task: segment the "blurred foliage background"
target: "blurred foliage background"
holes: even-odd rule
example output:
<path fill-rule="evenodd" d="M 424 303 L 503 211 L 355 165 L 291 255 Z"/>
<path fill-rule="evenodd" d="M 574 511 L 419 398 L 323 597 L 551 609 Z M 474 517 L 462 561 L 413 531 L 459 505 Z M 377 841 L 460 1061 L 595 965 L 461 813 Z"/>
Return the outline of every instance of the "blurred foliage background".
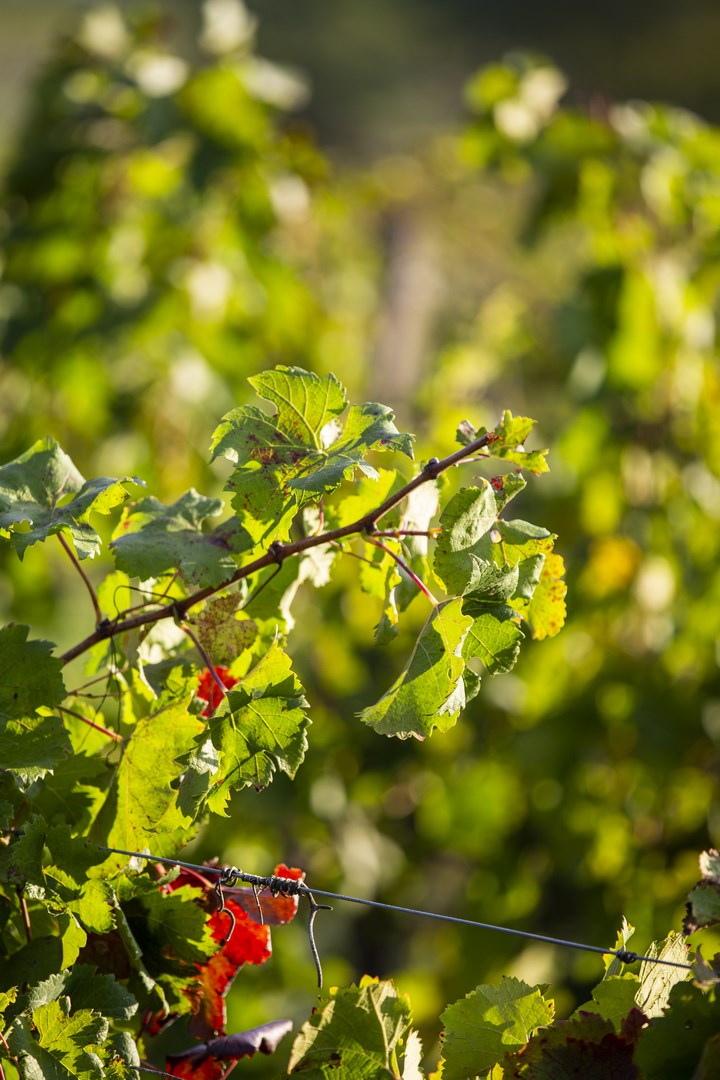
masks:
<path fill-rule="evenodd" d="M 700 848 L 720 841 L 716 788 L 720 734 L 720 387 L 716 328 L 720 283 L 720 130 L 678 106 L 611 103 L 610 90 L 650 94 L 661 84 L 642 74 L 654 51 L 643 49 L 632 81 L 621 82 L 625 41 L 618 48 L 613 87 L 589 67 L 579 83 L 543 60 L 517 57 L 485 67 L 464 90 L 464 121 L 435 113 L 397 139 L 372 136 L 368 112 L 355 143 L 352 108 L 321 79 L 311 114 L 304 79 L 259 56 L 254 18 L 233 0 L 210 0 L 201 26 L 102 7 L 86 15 L 77 32 L 53 47 L 6 160 L 0 216 L 0 418 L 4 461 L 52 432 L 86 475 L 136 473 L 169 502 L 192 484 L 211 496 L 222 488 L 222 466 L 208 467 L 205 450 L 220 414 L 248 397 L 245 376 L 279 362 L 337 373 L 356 399 L 379 399 L 397 408 L 400 424 L 417 433 L 419 459 L 451 452 L 459 419 L 494 425 L 501 407 L 538 418 L 553 472 L 529 485 L 517 512 L 558 532 L 569 570 L 569 622 L 558 639 L 529 647 L 513 674 L 489 681 L 457 728 L 424 744 L 382 740 L 353 719 L 379 686 L 389 684 L 424 613 L 414 604 L 395 644 L 385 651 L 371 647 L 376 601 L 356 587 L 342 605 L 332 586 L 304 600 L 289 642 L 314 707 L 311 750 L 296 782 L 236 798 L 231 819 L 208 830 L 194 850 L 263 873 L 280 860 L 302 864 L 316 885 L 599 944 L 612 944 L 622 913 L 637 927 L 640 946 L 677 926 Z M 430 1052 L 443 1004 L 504 973 L 558 985 L 558 1009 L 569 1012 L 597 971 L 597 960 L 508 938 L 339 906 L 317 928 L 329 983 L 344 983 L 364 972 L 395 977 L 410 994 Z M 32 549 L 21 566 L 4 557 L 0 599 L 3 618 L 32 623 L 64 648 L 89 629 L 86 599 L 55 552 Z M 231 1030 L 307 1011 L 313 1000 L 313 968 L 301 927 L 274 934 L 275 962 L 239 978 L 230 1006 Z M 276 38 L 291 60 L 312 55 L 322 33 L 360 34 L 347 10 L 326 24 L 314 5 L 297 3 L 286 17 L 296 34 Z M 677 100 L 719 111 L 702 53 Z M 435 56 L 431 4 L 419 4 L 415 30 Z M 340 150 L 341 166 L 308 136 L 309 116 Z M 487 41 L 502 46 L 511 30 L 498 4 Z M 687 9 L 706 29 L 718 16 L 712 4 Z M 272 26 L 283 5 L 268 2 L 256 7 Z M 399 132 L 403 104 L 387 107 Z M 426 97 L 410 100 L 425 117 Z M 278 1068 L 253 1060 L 253 1072 Z"/>

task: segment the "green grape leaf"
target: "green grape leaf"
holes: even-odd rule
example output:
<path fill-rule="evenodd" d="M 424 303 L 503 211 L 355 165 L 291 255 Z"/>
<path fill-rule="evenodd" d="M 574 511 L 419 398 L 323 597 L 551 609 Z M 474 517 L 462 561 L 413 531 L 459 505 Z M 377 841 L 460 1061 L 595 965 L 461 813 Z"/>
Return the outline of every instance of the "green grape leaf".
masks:
<path fill-rule="evenodd" d="M 701 879 L 689 893 L 686 914 L 683 924 L 684 934 L 690 934 L 720 922 L 720 855 L 714 848 L 701 853 L 700 860 Z"/>
<path fill-rule="evenodd" d="M 62 676 L 62 660 L 51 655 L 54 644 L 40 640 L 27 641 L 29 626 L 10 624 L 0 629 L 0 715 L 15 719 L 29 716 L 42 706 L 52 707 L 60 703 L 67 695 Z"/>
<path fill-rule="evenodd" d="M 102 1017 L 85 1008 L 70 1015 L 70 1001 L 65 997 L 36 1008 L 32 1014 L 32 1024 L 37 1034 L 37 1040 L 33 1037 L 29 1023 L 24 1017 L 18 1018 L 9 1031 L 8 1043 L 13 1053 L 23 1059 L 23 1075 L 29 1080 L 70 1080 L 93 1080 L 102 1074 L 102 1061 L 105 1056 L 101 1046 L 108 1035 L 108 1022 Z"/>
<path fill-rule="evenodd" d="M 397 563 L 388 552 L 367 542 L 364 546 L 363 560 L 360 564 L 359 581 L 364 591 L 383 601 L 383 608 L 380 621 L 375 628 L 375 640 L 378 645 L 389 644 L 397 634 L 398 624 L 398 614 L 396 598 L 396 588 L 402 580 Z M 398 550 L 398 545 L 390 541 L 389 547 L 393 550 Z"/>
<path fill-rule="evenodd" d="M 627 921 L 626 917 L 623 915 L 620 929 L 618 932 L 613 948 L 614 952 L 626 950 L 629 941 L 635 933 L 635 927 Z M 606 954 L 602 957 L 605 968 L 604 978 L 610 978 L 618 975 L 625 974 L 625 967 L 620 959 L 616 955 Z"/>
<path fill-rule="evenodd" d="M 225 815 L 230 792 L 251 785 L 258 789 L 268 786 L 278 769 L 292 778 L 303 760 L 307 746 L 306 734 L 309 723 L 303 689 L 291 666 L 291 660 L 278 644 L 274 644 L 245 678 L 229 691 L 222 705 L 209 720 L 207 731 L 196 737 L 194 749 L 182 759 L 186 767 L 181 786 L 181 805 L 196 812 L 203 796 L 212 812 Z"/>
<path fill-rule="evenodd" d="M 68 908 L 76 917 L 85 930 L 90 933 L 99 934 L 109 933 L 115 926 L 115 920 L 112 891 L 107 882 L 91 879 L 83 885 L 77 898 L 68 902 Z"/>
<path fill-rule="evenodd" d="M 499 425 L 492 431 L 496 438 L 489 447 L 491 455 L 513 463 L 537 475 L 548 471 L 547 457 L 548 449 L 527 452 L 523 447 L 535 424 L 534 420 L 524 417 L 514 417 L 510 411 L 506 410 Z"/>
<path fill-rule="evenodd" d="M 91 1009 L 105 1017 L 113 1019 L 129 1019 L 136 1013 L 138 1006 L 135 997 L 110 974 L 98 974 L 93 966 L 77 963 L 71 970 L 58 973 L 31 988 L 24 1003 L 24 1008 L 31 1012 L 40 1007 L 65 996 L 70 998 L 72 1011 L 87 1009 Z"/>
<path fill-rule="evenodd" d="M 176 831 L 189 829 L 191 823 L 178 807 L 173 786 L 184 769 L 177 759 L 189 750 L 202 725 L 202 719 L 187 712 L 190 699 L 189 696 L 138 721 L 123 750 L 123 754 L 102 807 L 93 824 L 90 835 L 93 841 L 112 847 L 141 852 L 147 848 L 160 855 L 175 854 L 178 842 Z M 126 865 L 127 857 L 113 855 L 103 864 L 109 875 L 116 867 Z"/>
<path fill-rule="evenodd" d="M 58 874 L 62 874 L 63 883 L 79 890 L 86 882 L 90 868 L 100 864 L 106 856 L 99 848 L 88 842 L 85 838 L 74 836 L 70 826 L 66 824 L 48 826 L 45 838 L 45 844 L 50 854 L 50 862 L 45 872 L 54 867 Z"/>
<path fill-rule="evenodd" d="M 55 766 L 67 758 L 72 751 L 70 740 L 61 720 L 56 717 L 38 715 L 15 720 L 5 720 L 0 716 L 0 759 L 1 767 L 12 771 L 24 785 L 28 785 L 52 772 Z"/>
<path fill-rule="evenodd" d="M 464 1080 L 486 1072 L 503 1059 L 507 1053 L 525 1046 L 538 1029 L 552 1023 L 554 1015 L 554 1003 L 544 998 L 541 990 L 513 977 L 504 977 L 498 987 L 487 984 L 481 985 L 463 999 L 447 1007 L 441 1016 L 444 1025 L 443 1048 L 443 1080 Z"/>
<path fill-rule="evenodd" d="M 592 1001 L 580 1006 L 572 1016 L 576 1017 L 583 1013 L 591 1013 L 596 1014 L 612 1022 L 616 1032 L 620 1032 L 623 1022 L 636 1004 L 636 995 L 639 988 L 639 980 L 636 974 L 625 973 L 625 975 L 605 977 L 592 991 Z"/>
<path fill-rule="evenodd" d="M 203 532 L 203 522 L 221 513 L 223 508 L 222 500 L 205 497 L 191 489 L 172 505 L 166 506 L 154 497 L 145 498 L 126 511 L 114 534 L 110 545 L 119 570 L 144 581 L 178 569 L 185 582 L 194 587 L 216 586 L 229 579 L 237 568 L 233 556 L 251 548 L 254 542 L 236 519 L 227 520 L 212 531 Z"/>
<path fill-rule="evenodd" d="M 341 434 L 323 452 L 320 460 L 289 481 L 290 487 L 318 495 L 335 490 L 343 479 L 351 479 L 356 468 L 370 478 L 377 479 L 378 471 L 365 460 L 368 451 L 397 451 L 413 459 L 412 436 L 397 431 L 392 410 L 380 403 L 365 403 L 350 408 Z"/>
<path fill-rule="evenodd" d="M 189 964 L 201 963 L 217 951 L 217 944 L 213 939 L 206 912 L 198 901 L 204 894 L 202 889 L 185 885 L 168 892 L 148 878 L 140 877 L 120 885 L 119 894 L 129 926 L 135 938 L 143 941 L 145 953 L 160 951 L 163 956 L 179 959 Z M 152 949 L 149 943 L 150 938 L 153 942 Z"/>
<path fill-rule="evenodd" d="M 381 981 L 364 976 L 356 987 L 334 988 L 322 995 L 311 1016 L 302 1027 L 293 1044 L 287 1072 L 317 1077 L 331 1074 L 361 1080 L 373 1080 L 380 1076 L 396 1076 L 395 1058 L 401 1043 L 410 1033 L 411 1017 L 408 1002 L 389 981 Z"/>
<path fill-rule="evenodd" d="M 696 1077 L 700 1080 L 713 1080 L 714 1072 L 701 1072 L 699 1067 L 706 1053 L 710 1056 L 715 1050 L 711 1043 L 716 1042 L 720 1025 L 720 999 L 715 990 L 706 993 L 690 983 L 678 983 L 670 992 L 667 1010 L 655 1019 L 642 1034 L 635 1055 L 635 1060 L 642 1076 L 658 1080 L 677 1080 L 681 1077 Z"/>
<path fill-rule="evenodd" d="M 453 496 L 445 507 L 440 518 L 441 532 L 437 540 L 434 557 L 434 571 L 451 595 L 458 595 L 473 591 L 473 583 L 483 567 L 487 567 L 486 545 L 481 558 L 478 553 L 478 544 L 495 526 L 497 519 L 497 506 L 492 488 L 488 481 L 483 481 L 481 486 L 461 489 Z"/>
<path fill-rule="evenodd" d="M 325 514 L 327 527 L 332 528 L 341 527 L 355 522 L 380 506 L 403 481 L 396 471 L 380 468 L 375 477 L 359 474 L 350 485 L 346 485 L 342 490 L 339 498 L 327 505 Z M 421 491 L 431 486 L 423 483 L 416 491 Z"/>
<path fill-rule="evenodd" d="M 41 886 L 46 884 L 42 864 L 42 860 L 47 830 L 47 825 L 38 814 L 34 813 L 24 824 L 21 835 L 14 837 L 12 843 L 5 849 L 0 849 L 0 863 L 8 880 L 15 884 L 23 885 L 29 883 Z"/>
<path fill-rule="evenodd" d="M 687 980 L 690 973 L 686 969 L 644 961 L 640 967 L 638 975 L 640 984 L 635 999 L 637 1007 L 649 1018 L 661 1016 L 665 1009 L 673 986 L 679 982 Z M 681 964 L 687 964 L 689 949 L 682 935 L 672 931 L 665 940 L 659 943 L 653 942 L 647 950 L 646 955 L 651 958 L 655 957 Z"/>
<path fill-rule="evenodd" d="M 547 472 L 549 468 L 546 459 L 549 450 L 525 451 L 524 445 L 535 424 L 535 420 L 525 417 L 514 417 L 510 411 L 506 409 L 500 422 L 492 432 L 492 438 L 488 445 L 490 455 L 512 463 L 537 475 Z M 477 429 L 468 421 L 463 421 L 457 428 L 457 441 L 467 446 L 488 432 L 485 428 Z"/>
<path fill-rule="evenodd" d="M 117 479 L 104 477 L 85 481 L 68 456 L 51 437 L 36 442 L 24 455 L 0 468 L 0 536 L 10 539 L 21 560 L 27 548 L 55 533 L 69 532 L 79 559 L 95 556 L 101 548 L 101 539 L 88 520 L 92 512 L 106 514 L 130 497 L 124 485 L 128 483 L 141 484 L 139 480 L 129 477 Z"/>
<path fill-rule="evenodd" d="M 222 454 L 236 465 L 226 487 L 234 492 L 233 505 L 243 525 L 257 543 L 286 538 L 292 518 L 308 497 L 317 497 L 336 488 L 343 479 L 351 479 L 357 467 L 375 478 L 378 473 L 364 460 L 370 450 L 398 450 L 412 457 L 411 437 L 398 432 L 387 407 L 371 403 L 350 408 L 343 430 L 336 419 L 346 407 L 345 392 L 334 376 L 318 376 L 297 368 L 278 367 L 248 380 L 260 396 L 274 404 L 277 410 L 272 416 L 253 406 L 241 406 L 226 415 L 214 434 L 211 448 L 213 459 Z"/>
<path fill-rule="evenodd" d="M 376 704 L 359 713 L 361 721 L 382 734 L 397 736 L 402 739 L 412 736 L 423 740 L 435 730 L 446 730 L 455 723 L 465 702 L 463 677 L 464 662 L 460 654 L 464 638 L 472 622 L 471 618 L 462 613 L 460 597 L 438 604 L 433 610 L 419 636 L 406 667 L 393 685 Z"/>
<path fill-rule="evenodd" d="M 508 503 L 526 487 L 527 483 L 523 476 L 518 472 L 511 472 L 501 476 L 494 477 L 490 480 L 495 496 L 498 513 L 502 511 Z"/>
<path fill-rule="evenodd" d="M 518 623 L 518 617 L 513 608 L 503 605 L 491 605 L 480 602 L 471 597 L 463 602 L 463 613 L 474 619 L 463 642 L 462 655 L 466 662 L 475 656 L 479 659 L 488 673 L 494 674 L 511 670 L 517 660 L 521 643 L 525 636 Z"/>

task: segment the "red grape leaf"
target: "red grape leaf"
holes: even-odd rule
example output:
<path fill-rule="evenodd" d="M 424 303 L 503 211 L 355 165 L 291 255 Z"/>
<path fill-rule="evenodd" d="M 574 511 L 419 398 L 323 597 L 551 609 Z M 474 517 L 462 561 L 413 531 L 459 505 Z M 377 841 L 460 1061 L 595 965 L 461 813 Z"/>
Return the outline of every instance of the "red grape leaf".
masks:
<path fill-rule="evenodd" d="M 199 1038 L 206 1040 L 225 1031 L 226 1019 L 225 997 L 240 967 L 246 963 L 259 965 L 270 959 L 272 950 L 269 926 L 286 924 L 296 915 L 299 898 L 273 895 L 268 888 L 258 891 L 264 921 L 262 925 L 253 889 L 223 889 L 226 911 L 219 911 L 214 890 L 214 883 L 197 872 L 183 869 L 175 879 L 160 887 L 165 891 L 172 891 L 186 884 L 204 888 L 204 896 L 200 902 L 208 912 L 208 923 L 212 937 L 221 947 L 206 963 L 196 964 L 198 976 L 192 987 L 185 991 L 191 1005 L 190 1032 Z M 274 869 L 274 876 L 300 880 L 304 878 L 303 871 L 280 864 Z M 233 928 L 229 911 L 236 920 Z"/>
<path fill-rule="evenodd" d="M 294 918 L 298 910 L 299 896 L 274 895 L 269 889 L 265 888 L 255 893 L 252 888 L 233 888 L 225 889 L 225 896 L 232 899 L 253 921 L 260 921 L 259 905 L 262 912 L 262 920 L 267 925 L 284 925 Z M 304 880 L 304 872 L 296 868 L 292 868 L 280 863 L 274 870 L 274 876 L 288 878 L 295 880 Z"/>
<path fill-rule="evenodd" d="M 218 685 L 207 668 L 198 677 L 198 686 L 195 696 L 208 703 L 201 715 L 208 718 L 212 716 L 224 697 Z M 224 686 L 229 689 L 236 685 L 238 681 L 230 672 L 228 668 L 221 666 L 214 666 L 214 672 Z"/>
<path fill-rule="evenodd" d="M 244 1032 L 212 1039 L 197 1046 L 168 1057 L 166 1068 L 171 1075 L 196 1080 L 217 1080 L 224 1074 L 227 1062 L 245 1057 L 251 1057 L 258 1053 L 270 1054 L 274 1052 L 282 1038 L 292 1030 L 292 1020 L 276 1020 Z"/>
<path fill-rule="evenodd" d="M 502 1063 L 508 1074 L 528 1080 L 552 1080 L 557 1077 L 570 1080 L 639 1080 L 640 1074 L 633 1060 L 635 1044 L 646 1019 L 638 1010 L 632 1010 L 622 1028 L 620 1035 L 616 1034 L 612 1021 L 591 1013 L 585 1013 L 541 1030 L 517 1054 Z M 509 1073 L 513 1065 L 516 1072 Z"/>

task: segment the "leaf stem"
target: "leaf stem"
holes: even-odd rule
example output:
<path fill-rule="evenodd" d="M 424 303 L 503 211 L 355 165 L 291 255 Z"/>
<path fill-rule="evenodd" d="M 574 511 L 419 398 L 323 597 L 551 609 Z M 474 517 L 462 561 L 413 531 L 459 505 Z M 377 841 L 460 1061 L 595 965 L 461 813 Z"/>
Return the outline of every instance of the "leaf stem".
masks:
<path fill-rule="evenodd" d="M 369 536 L 365 538 L 365 542 L 372 544 L 383 551 L 396 561 L 402 570 L 416 585 L 426 596 L 434 606 L 438 606 L 438 601 L 422 581 L 412 570 L 404 559 L 380 541 L 373 537 Z"/>
<path fill-rule="evenodd" d="M 27 942 L 29 943 L 33 940 L 32 930 L 27 902 L 22 890 L 23 886 L 18 886 L 17 891 L 25 932 Z"/>
<path fill-rule="evenodd" d="M 76 711 L 63 706 L 57 706 L 58 710 L 82 722 L 88 726 L 96 730 L 107 737 L 118 742 L 123 742 L 123 737 L 119 734 L 100 725 Z"/>
<path fill-rule="evenodd" d="M 12 1061 L 18 1068 L 18 1072 L 20 1073 L 19 1063 L 17 1057 L 13 1055 L 3 1033 L 0 1031 L 0 1041 L 4 1047 L 7 1055 L 8 1060 Z M 0 1064 L 0 1080 L 6 1080 L 6 1076 L 1 1063 Z"/>
<path fill-rule="evenodd" d="M 95 614 L 96 625 L 99 625 L 103 620 L 103 616 L 99 604 L 95 590 L 89 578 L 82 567 L 71 547 L 61 533 L 57 533 L 58 540 L 65 551 L 81 577 L 89 593 Z"/>
<path fill-rule="evenodd" d="M 185 624 L 180 624 L 180 629 L 191 639 L 202 659 L 211 677 L 221 692 L 222 697 L 225 697 L 227 693 L 227 687 L 223 684 L 216 671 L 214 665 L 210 656 L 193 631 Z"/>
<path fill-rule="evenodd" d="M 207 586 L 180 600 L 175 600 L 154 611 L 146 612 L 124 619 L 100 624 L 96 630 L 64 653 L 60 658 L 66 664 L 99 642 L 142 626 L 152 624 L 166 618 L 182 620 L 189 609 L 213 595 L 269 566 L 280 564 L 287 558 L 300 554 L 314 547 L 335 542 L 355 534 L 372 534 L 378 521 L 396 507 L 413 491 L 477 452 L 495 440 L 494 433 L 488 433 L 442 459 L 432 458 L 416 477 L 390 496 L 375 509 L 353 522 L 341 527 L 284 544 L 275 543 L 268 552 L 237 570 L 230 578 L 218 585 Z"/>

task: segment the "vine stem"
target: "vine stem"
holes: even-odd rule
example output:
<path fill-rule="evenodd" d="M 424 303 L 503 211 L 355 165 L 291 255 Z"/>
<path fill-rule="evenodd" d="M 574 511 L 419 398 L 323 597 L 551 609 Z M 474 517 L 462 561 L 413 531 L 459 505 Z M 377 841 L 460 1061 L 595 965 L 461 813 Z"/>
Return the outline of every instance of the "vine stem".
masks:
<path fill-rule="evenodd" d="M 96 730 L 109 738 L 119 742 L 123 742 L 123 737 L 117 733 L 102 726 L 93 721 L 74 710 L 61 706 L 57 706 L 58 710 L 79 720 L 88 726 Z"/>
<path fill-rule="evenodd" d="M 81 577 L 89 593 L 95 614 L 96 625 L 102 623 L 103 617 L 95 590 L 89 578 L 85 572 L 68 542 L 61 533 L 57 533 L 58 540 L 70 559 L 72 563 Z"/>
<path fill-rule="evenodd" d="M 438 601 L 419 577 L 415 574 L 407 563 L 402 557 L 380 541 L 371 536 L 365 538 L 366 542 L 372 544 L 389 555 L 400 567 L 403 571 L 416 585 L 426 596 L 436 608 L 438 604 Z"/>
<path fill-rule="evenodd" d="M 375 532 L 377 522 L 395 508 L 415 489 L 432 480 L 455 465 L 472 456 L 495 440 L 495 433 L 489 432 L 442 459 L 432 458 L 418 475 L 386 499 L 375 509 L 353 522 L 341 527 L 286 543 L 275 542 L 265 554 L 237 570 L 230 578 L 218 585 L 204 587 L 181 600 L 175 600 L 158 609 L 122 619 L 101 621 L 94 631 L 61 656 L 63 663 L 67 663 L 86 652 L 97 643 L 142 626 L 153 624 L 165 618 L 172 618 L 181 623 L 189 609 L 213 595 L 269 566 L 280 564 L 287 558 L 298 555 L 314 547 L 333 543 L 352 535 L 361 534 L 370 535 Z"/>

